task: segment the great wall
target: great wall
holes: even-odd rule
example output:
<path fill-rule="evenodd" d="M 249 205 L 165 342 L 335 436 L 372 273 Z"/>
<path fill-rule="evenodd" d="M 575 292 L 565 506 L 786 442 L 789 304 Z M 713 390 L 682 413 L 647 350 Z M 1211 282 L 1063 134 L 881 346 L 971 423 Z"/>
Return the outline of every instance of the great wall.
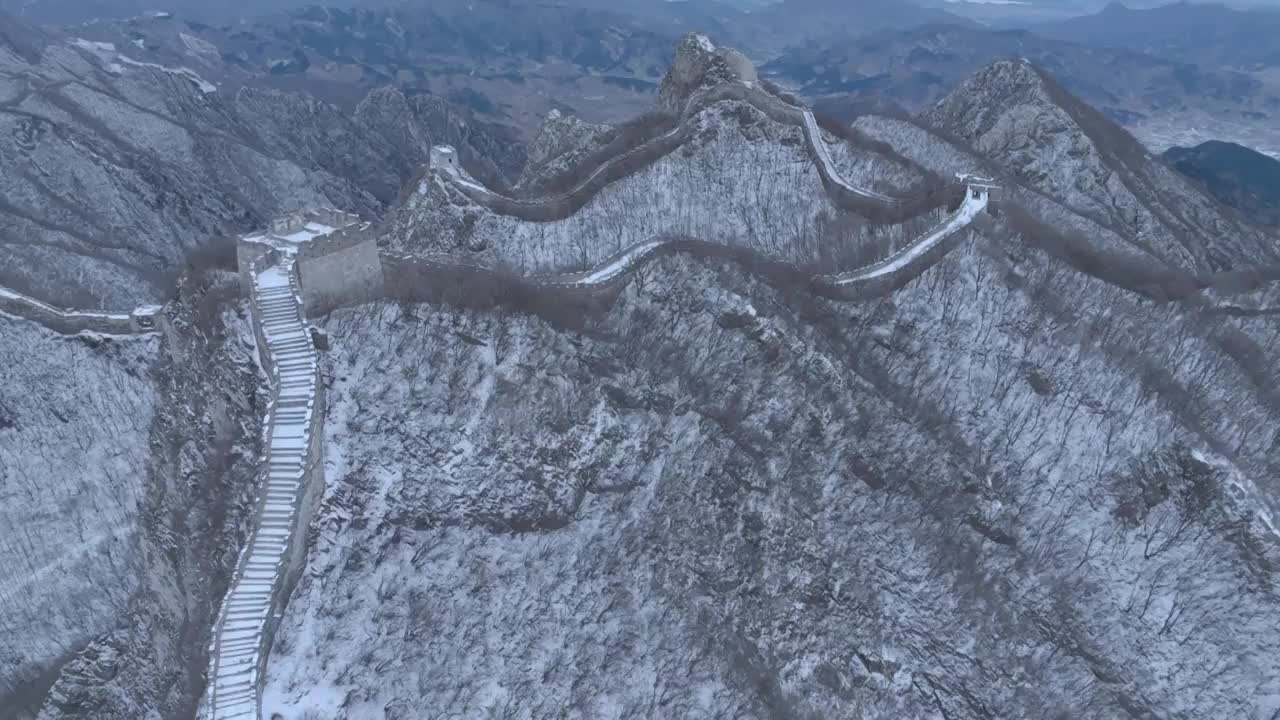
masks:
<path fill-rule="evenodd" d="M 215 622 L 210 643 L 205 705 L 208 717 L 220 720 L 258 719 L 266 662 L 280 616 L 305 565 L 305 534 L 323 493 L 323 444 L 324 392 L 314 340 L 305 318 L 364 298 L 382 279 L 369 277 L 367 230 L 353 215 L 327 209 L 294 214 L 275 221 L 267 232 L 241 238 L 237 248 L 241 274 L 250 295 L 260 362 L 273 390 L 264 425 L 265 475 L 261 480 L 254 521 Z M 310 277 L 309 289 L 302 280 Z"/>
<path fill-rule="evenodd" d="M 827 143 L 812 111 L 789 103 L 766 91 L 753 82 L 727 81 L 694 92 L 685 103 L 676 126 L 673 130 L 601 162 L 599 167 L 568 191 L 539 198 L 517 198 L 503 195 L 484 186 L 464 173 L 452 148 L 436 147 L 431 154 L 432 167 L 444 171 L 455 186 L 472 201 L 494 212 L 533 222 L 548 222 L 566 219 L 590 202 L 604 187 L 654 163 L 681 148 L 694 134 L 696 127 L 690 119 L 712 105 L 727 101 L 741 102 L 762 113 L 772 121 L 797 127 L 803 131 L 806 149 L 821 178 L 826 195 L 836 208 L 888 223 L 899 223 L 918 216 L 926 211 L 958 199 L 964 183 L 956 182 L 906 198 L 897 198 L 854 185 L 846 181 L 835 167 Z"/>
<path fill-rule="evenodd" d="M 256 519 L 215 626 L 209 654 L 207 709 L 213 720 L 257 717 L 264 672 L 276 625 L 304 563 L 306 525 L 324 486 L 319 423 L 325 412 L 314 347 L 304 321 L 340 307 L 387 298 L 424 299 L 437 278 L 467 285 L 480 276 L 497 286 L 507 279 L 534 293 L 545 292 L 564 297 L 593 298 L 618 292 L 641 268 L 661 255 L 680 252 L 701 256 L 740 252 L 690 238 L 662 237 L 634 244 L 586 271 L 510 277 L 486 267 L 449 258 L 379 251 L 371 228 L 347 213 L 326 209 L 293 214 L 272 224 L 268 232 L 242 237 L 236 249 L 243 285 L 251 290 L 256 332 L 273 388 L 272 410 L 268 413 L 267 470 Z M 992 186 L 982 179 L 962 178 L 964 199 L 942 222 L 891 256 L 855 270 L 804 276 L 814 292 L 842 299 L 861 299 L 883 294 L 919 275 L 953 248 L 962 231 L 987 207 Z M 472 181 L 458 166 L 454 149 L 440 145 L 431 151 L 432 171 L 487 208 L 529 219 L 549 219 L 591 197 L 627 165 L 617 158 L 604 164 L 568 195 L 539 201 L 506 198 Z M 893 207 L 900 201 L 848 184 L 835 169 L 811 114 L 798 110 L 785 116 L 807 129 L 810 153 L 834 202 L 844 206 L 860 202 Z M 702 98 L 739 99 L 752 96 L 745 85 L 722 85 L 708 91 Z M 679 128 L 645 147 L 663 147 L 687 133 Z M 801 274 L 798 267 L 772 260 L 792 276 Z"/>
<path fill-rule="evenodd" d="M 211 633 L 203 716 L 216 720 L 259 718 L 266 664 L 280 618 L 305 565 L 307 529 L 323 492 L 323 420 L 326 410 L 315 339 L 320 334 L 306 322 L 341 307 L 387 299 L 437 300 L 436 286 L 450 283 L 472 293 L 475 286 L 517 286 L 531 295 L 544 294 L 556 303 L 579 299 L 611 301 L 644 266 L 671 253 L 735 259 L 763 274 L 773 273 L 804 284 L 814 293 L 842 300 L 860 300 L 884 295 L 924 272 L 957 245 L 965 230 L 988 206 L 993 185 L 979 178 L 962 178 L 927 200 L 895 198 L 850 184 L 837 171 L 813 114 L 745 82 L 728 82 L 694 92 L 674 130 L 604 162 L 569 192 L 541 199 L 517 199 L 500 195 L 471 180 L 459 167 L 452 147 L 433 147 L 430 171 L 484 208 L 537 223 L 564 218 L 588 203 L 603 187 L 679 148 L 693 134 L 688 117 L 722 100 L 745 102 L 774 120 L 803 128 L 808 153 L 821 176 L 826 195 L 838 209 L 908 219 L 945 203 L 960 202 L 941 222 L 889 257 L 856 269 L 824 273 L 807 272 L 787 261 L 690 237 L 655 237 L 628 247 L 587 270 L 548 274 L 514 275 L 449 257 L 380 251 L 374 227 L 350 214 L 332 209 L 301 210 L 273 221 L 265 231 L 240 237 L 235 248 L 242 286 L 249 296 L 259 361 L 272 389 L 264 429 L 261 483 L 253 520 Z M 84 331 L 120 334 L 151 332 L 164 320 L 163 308 L 149 306 L 130 313 L 102 313 L 59 309 L 17 293 L 0 290 L 0 310 L 69 335 Z"/>
<path fill-rule="evenodd" d="M 35 298 L 0 287 L 0 313 L 38 323 L 55 332 L 66 335 L 74 335 L 84 332 L 111 335 L 133 335 L 153 332 L 162 318 L 162 307 L 157 305 L 145 305 L 128 312 L 110 312 L 90 311 L 59 308 Z"/>

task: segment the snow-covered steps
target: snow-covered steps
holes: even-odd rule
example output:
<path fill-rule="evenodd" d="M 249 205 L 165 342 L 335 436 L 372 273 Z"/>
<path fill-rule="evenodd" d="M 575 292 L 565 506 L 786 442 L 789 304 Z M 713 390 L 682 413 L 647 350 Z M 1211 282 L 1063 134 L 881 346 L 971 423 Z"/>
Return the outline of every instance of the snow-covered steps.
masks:
<path fill-rule="evenodd" d="M 258 719 L 263 669 L 271 641 L 273 616 L 282 610 L 288 588 L 283 587 L 292 547 L 306 537 L 299 511 L 308 478 L 307 471 L 315 440 L 313 426 L 318 384 L 317 357 L 303 319 L 301 303 L 293 283 L 293 256 L 285 256 L 278 264 L 254 274 L 254 318 L 267 345 L 262 350 L 263 365 L 270 368 L 274 397 L 269 411 L 265 462 L 267 475 L 260 493 L 255 525 L 237 563 L 237 567 L 214 629 L 207 678 L 206 700 L 209 720 Z"/>

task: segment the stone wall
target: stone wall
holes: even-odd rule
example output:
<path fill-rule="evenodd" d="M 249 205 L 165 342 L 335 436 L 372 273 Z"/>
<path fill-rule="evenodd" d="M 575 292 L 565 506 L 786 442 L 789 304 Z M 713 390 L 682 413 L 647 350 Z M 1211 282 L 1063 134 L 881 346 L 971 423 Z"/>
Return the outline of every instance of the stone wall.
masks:
<path fill-rule="evenodd" d="M 683 146 L 693 135 L 692 116 L 711 105 L 723 101 L 737 101 L 747 103 L 774 122 L 798 126 L 804 131 L 806 149 L 818 170 L 827 196 L 836 207 L 859 215 L 877 223 L 899 223 L 932 209 L 955 201 L 960 197 L 961 185 L 953 184 L 906 199 L 886 202 L 857 192 L 846 185 L 823 161 L 824 157 L 816 143 L 822 142 L 820 132 L 811 115 L 804 109 L 787 103 L 757 87 L 736 82 L 726 82 L 695 92 L 682 110 L 680 124 L 672 131 L 605 161 L 578 186 L 564 193 L 541 198 L 513 198 L 498 194 L 471 182 L 454 182 L 453 186 L 477 203 L 497 213 L 532 222 L 550 222 L 566 219 L 586 205 L 604 187 L 648 167 Z M 448 177 L 457 179 L 459 173 L 453 166 L 443 165 L 437 168 Z"/>
<path fill-rule="evenodd" d="M 236 243 L 237 265 L 242 290 L 246 295 L 250 295 L 253 284 L 253 276 L 256 268 L 265 267 L 273 262 L 275 250 L 265 243 L 247 242 L 242 239 Z"/>
<path fill-rule="evenodd" d="M 57 308 L 35 299 L 5 291 L 0 293 L 0 312 L 37 323 L 55 332 L 66 335 L 88 332 L 117 335 L 141 334 L 158 330 L 157 324 L 164 319 L 159 307 L 152 306 L 128 312 L 114 313 L 89 312 Z"/>
<path fill-rule="evenodd" d="M 366 225 L 342 230 L 315 239 L 301 246 L 298 255 L 298 267 L 301 291 L 306 314 L 310 317 L 325 314 L 339 307 L 370 301 L 383 295 L 384 282 L 383 271 L 374 235 Z"/>

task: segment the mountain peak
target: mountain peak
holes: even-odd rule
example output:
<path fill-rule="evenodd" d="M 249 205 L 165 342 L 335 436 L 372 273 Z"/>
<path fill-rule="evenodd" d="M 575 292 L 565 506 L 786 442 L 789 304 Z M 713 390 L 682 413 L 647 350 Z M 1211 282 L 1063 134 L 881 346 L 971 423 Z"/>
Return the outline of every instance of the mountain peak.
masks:
<path fill-rule="evenodd" d="M 701 88 L 732 81 L 753 82 L 758 78 L 755 67 L 745 55 L 734 49 L 717 47 L 706 35 L 698 33 L 688 33 L 676 43 L 672 65 L 660 86 L 658 104 L 659 110 L 679 115 L 692 93 Z"/>
<path fill-rule="evenodd" d="M 933 123 L 971 141 L 992 131 L 998 122 L 1012 129 L 1016 126 L 1028 131 L 1033 130 L 1028 123 L 1041 125 L 1047 118 L 1056 118 L 1056 124 L 1064 128 L 1072 126 L 1097 147 L 1121 162 L 1131 162 L 1147 155 L 1146 149 L 1124 129 L 1102 113 L 1072 95 L 1054 77 L 1025 58 L 997 61 L 981 69 L 925 114 Z"/>
<path fill-rule="evenodd" d="M 988 132 L 1011 107 L 1030 105 L 1047 106 L 1055 104 L 1045 82 L 1045 77 L 1026 59 L 997 61 L 979 70 L 925 114 L 936 124 L 971 140 Z"/>
<path fill-rule="evenodd" d="M 1218 270 L 1269 256 L 1266 240 L 1223 214 L 1212 198 L 1152 158 L 1144 146 L 1110 118 L 1069 93 L 1052 75 L 1024 60 L 1004 60 L 984 67 L 923 115 L 925 122 L 958 138 L 1009 170 L 1019 183 L 1093 218 L 1090 236 L 1102 242 L 1152 255 L 1173 267 Z"/>

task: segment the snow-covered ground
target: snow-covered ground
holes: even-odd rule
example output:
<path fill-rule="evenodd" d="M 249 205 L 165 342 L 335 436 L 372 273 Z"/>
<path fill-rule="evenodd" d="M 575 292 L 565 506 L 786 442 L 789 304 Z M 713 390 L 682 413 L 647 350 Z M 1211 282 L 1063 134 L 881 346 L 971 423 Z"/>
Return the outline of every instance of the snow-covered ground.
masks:
<path fill-rule="evenodd" d="M 117 622 L 129 606 L 142 559 L 137 556 L 138 510 L 145 492 L 151 449 L 148 444 L 158 394 L 151 378 L 151 364 L 159 358 L 157 337 L 109 338 L 91 335 L 64 337 L 29 321 L 0 316 L 0 485 L 0 638 L 0 698 L 32 679 L 30 673 L 66 656 Z"/>
<path fill-rule="evenodd" d="M 568 334 L 530 317 L 387 305 L 338 311 L 330 319 L 327 487 L 307 571 L 282 624 L 268 672 L 264 712 L 292 718 L 420 717 L 423 707 L 448 717 L 803 717 L 1039 717 L 1061 708 L 1081 717 L 1119 717 L 1135 708 L 1156 717 L 1268 717 L 1280 708 L 1274 543 L 1256 498 L 1234 499 L 1223 487 L 1266 486 L 1272 433 L 1280 414 L 1263 381 L 1221 324 L 1206 324 L 1177 306 L 1155 306 L 1076 274 L 998 234 L 999 253 L 970 245 L 883 304 L 816 306 L 800 319 L 776 293 L 741 273 L 678 257 L 660 260 L 643 288 L 630 287 L 597 333 Z M 1245 334 L 1265 347 L 1278 342 L 1275 327 L 1255 326 Z"/>

